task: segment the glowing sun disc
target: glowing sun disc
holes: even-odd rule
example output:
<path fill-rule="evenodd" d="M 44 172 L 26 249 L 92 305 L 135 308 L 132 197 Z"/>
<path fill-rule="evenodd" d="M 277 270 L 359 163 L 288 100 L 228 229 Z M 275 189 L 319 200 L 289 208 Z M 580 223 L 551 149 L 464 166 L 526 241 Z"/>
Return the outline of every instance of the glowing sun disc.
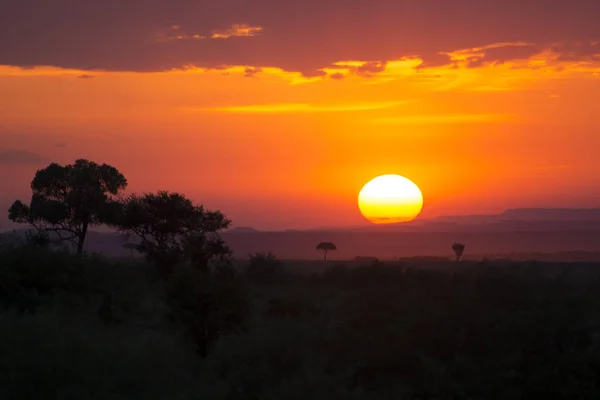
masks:
<path fill-rule="evenodd" d="M 419 215 L 423 206 L 423 198 L 422 193 L 418 186 L 410 180 L 399 175 L 390 174 L 377 177 L 365 184 L 358 196 L 358 204 L 360 211 L 365 218 L 370 221 L 377 224 L 394 223 L 411 221 Z"/>

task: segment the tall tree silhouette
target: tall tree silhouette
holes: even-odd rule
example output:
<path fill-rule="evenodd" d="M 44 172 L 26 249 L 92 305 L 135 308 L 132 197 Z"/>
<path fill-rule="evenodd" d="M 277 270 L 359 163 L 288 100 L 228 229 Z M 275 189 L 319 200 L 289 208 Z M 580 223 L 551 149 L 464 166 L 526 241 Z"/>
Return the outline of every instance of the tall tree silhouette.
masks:
<path fill-rule="evenodd" d="M 54 163 L 43 169 L 37 171 L 31 183 L 32 197 L 29 206 L 18 199 L 13 203 L 9 210 L 9 219 L 17 223 L 27 223 L 34 227 L 40 234 L 54 232 L 58 237 L 60 241 L 67 241 L 73 243 L 76 247 L 77 255 L 81 256 L 89 227 L 103 223 L 106 216 L 110 214 L 117 205 L 116 197 L 127 185 L 127 180 L 115 167 L 105 164 L 100 164 L 84 159 L 77 159 L 74 164 L 69 164 L 64 166 Z"/>
<path fill-rule="evenodd" d="M 320 242 L 316 247 L 317 250 L 320 250 L 324 252 L 324 260 L 328 259 L 327 258 L 328 251 L 332 250 L 332 251 L 337 249 L 335 245 L 331 242 Z"/>

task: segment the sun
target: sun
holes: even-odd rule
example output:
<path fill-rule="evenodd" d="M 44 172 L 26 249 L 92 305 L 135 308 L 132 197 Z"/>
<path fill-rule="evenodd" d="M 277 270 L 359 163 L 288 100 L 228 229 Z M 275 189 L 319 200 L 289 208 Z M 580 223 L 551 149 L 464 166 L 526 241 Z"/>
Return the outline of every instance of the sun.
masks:
<path fill-rule="evenodd" d="M 423 206 L 423 198 L 422 193 L 418 186 L 410 180 L 399 175 L 391 174 L 376 177 L 365 185 L 360 192 L 358 198 L 358 206 L 363 216 L 368 220 L 376 224 L 397 223 L 410 221 L 417 217 L 421 211 Z"/>

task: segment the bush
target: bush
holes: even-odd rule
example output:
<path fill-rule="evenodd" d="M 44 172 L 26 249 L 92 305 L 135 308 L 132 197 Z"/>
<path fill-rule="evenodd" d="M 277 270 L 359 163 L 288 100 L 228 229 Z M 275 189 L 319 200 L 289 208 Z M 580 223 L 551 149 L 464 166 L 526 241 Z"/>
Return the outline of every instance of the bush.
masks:
<path fill-rule="evenodd" d="M 12 313 L 2 313 L 0 336 L 0 398 L 15 400 L 53 399 L 62 400 L 75 400 L 109 399 L 124 400 L 143 398 L 151 400 L 205 398 L 197 381 L 198 366 L 183 342 L 176 336 L 163 332 L 137 329 L 107 328 L 98 319 L 81 315 L 68 316 L 55 312 L 40 312 L 34 315 L 23 315 Z"/>
<path fill-rule="evenodd" d="M 266 312 L 266 316 L 272 318 L 283 318 L 288 317 L 296 319 L 315 318 L 321 314 L 322 308 L 305 298 L 298 296 L 287 296 L 285 297 L 276 297 L 269 300 Z"/>
<path fill-rule="evenodd" d="M 408 270 L 395 263 L 360 268 L 331 267 L 316 278 L 286 273 L 279 286 L 271 278 L 282 273 L 282 263 L 269 254 L 258 255 L 254 262 L 262 273 L 258 281 L 269 285 L 243 285 L 226 265 L 204 274 L 192 266 L 178 268 L 168 281 L 159 280 L 157 268 L 141 260 L 111 260 L 97 255 L 79 258 L 63 252 L 53 252 L 17 241 L 4 241 L 0 248 L 0 300 L 6 309 L 0 312 L 0 398 L 15 399 L 165 399 L 221 398 L 226 399 L 292 399 L 539 398 L 599 398 L 600 388 L 596 378 L 600 372 L 600 283 L 597 265 L 562 265 L 521 263 L 481 265 L 469 264 L 428 270 L 429 263 Z M 305 262 L 298 269 L 307 270 Z"/>
<path fill-rule="evenodd" d="M 25 245 L 17 245 L 0 248 L 0 258 L 2 262 L 0 270 L 0 301 L 5 309 L 14 305 L 20 311 L 35 312 L 44 300 L 63 292 L 81 292 L 83 288 L 82 261 L 62 251 L 56 252 L 35 246 Z"/>
<path fill-rule="evenodd" d="M 245 275 L 250 282 L 261 284 L 272 284 L 283 283 L 285 276 L 284 263 L 277 259 L 275 255 L 269 252 L 270 253 L 256 253 L 250 256 L 249 264 L 247 266 L 245 270 Z"/>
<path fill-rule="evenodd" d="M 411 389 L 408 398 L 485 398 L 500 397 L 549 398 L 554 393 L 561 393 L 560 398 L 580 398 L 600 393 L 600 386 L 588 378 L 600 371 L 600 353 L 598 349 L 600 327 L 595 317 L 600 310 L 598 298 L 585 290 L 547 279 L 512 276 L 493 272 L 476 276 L 436 272 L 415 271 L 407 273 L 401 286 L 356 290 L 332 313 L 337 322 L 329 327 L 322 350 L 330 356 L 335 368 L 353 366 L 354 372 L 349 382 L 368 391 L 388 387 L 393 380 L 401 380 Z"/>
<path fill-rule="evenodd" d="M 249 314 L 249 306 L 247 296 L 241 285 L 235 279 L 225 279 L 204 274 L 194 269 L 188 268 L 182 268 L 167 289 L 167 302 L 171 309 L 172 318 L 184 324 L 195 343 L 199 354 L 204 358 L 214 343 L 222 336 L 242 332 L 245 328 L 245 323 Z"/>
<path fill-rule="evenodd" d="M 349 274 L 349 270 L 346 265 L 341 263 L 337 263 L 327 268 L 321 275 L 322 280 L 326 283 L 331 284 L 341 283 L 345 283 L 347 279 Z"/>

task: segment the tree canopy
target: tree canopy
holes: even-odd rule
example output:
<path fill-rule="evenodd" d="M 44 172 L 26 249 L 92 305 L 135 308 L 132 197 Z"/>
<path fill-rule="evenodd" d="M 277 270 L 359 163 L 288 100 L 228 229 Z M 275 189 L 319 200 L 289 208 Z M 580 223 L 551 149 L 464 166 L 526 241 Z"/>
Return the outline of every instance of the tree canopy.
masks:
<path fill-rule="evenodd" d="M 459 261 L 463 254 L 465 249 L 465 245 L 461 243 L 454 243 L 452 246 L 453 251 L 454 251 L 456 256 L 456 260 Z"/>
<path fill-rule="evenodd" d="M 34 227 L 40 234 L 55 233 L 61 241 L 69 241 L 76 246 L 78 255 L 82 254 L 87 232 L 90 226 L 102 224 L 105 220 L 117 207 L 116 198 L 127 185 L 127 180 L 116 168 L 107 164 L 100 164 L 84 159 L 77 159 L 74 164 L 62 165 L 54 163 L 43 169 L 37 171 L 31 183 L 32 195 L 29 206 L 18 199 L 13 203 L 9 210 L 9 220 L 18 223 L 27 223 Z"/>
<path fill-rule="evenodd" d="M 333 250 L 337 250 L 336 245 L 331 242 L 320 242 L 316 247 L 317 250 L 320 250 L 324 252 L 324 258 L 326 261 L 328 251 Z"/>
<path fill-rule="evenodd" d="M 160 267 L 164 272 L 169 273 L 176 264 L 188 261 L 199 270 L 207 272 L 212 263 L 224 262 L 228 260 L 231 252 L 218 233 L 228 227 L 231 222 L 219 211 L 206 211 L 202 205 L 194 205 L 191 200 L 179 193 L 163 191 L 156 193 L 148 193 L 141 195 L 132 195 L 122 201 L 119 212 L 114 214 L 109 225 L 114 226 L 127 235 L 134 235 L 141 239 L 137 249 Z"/>

